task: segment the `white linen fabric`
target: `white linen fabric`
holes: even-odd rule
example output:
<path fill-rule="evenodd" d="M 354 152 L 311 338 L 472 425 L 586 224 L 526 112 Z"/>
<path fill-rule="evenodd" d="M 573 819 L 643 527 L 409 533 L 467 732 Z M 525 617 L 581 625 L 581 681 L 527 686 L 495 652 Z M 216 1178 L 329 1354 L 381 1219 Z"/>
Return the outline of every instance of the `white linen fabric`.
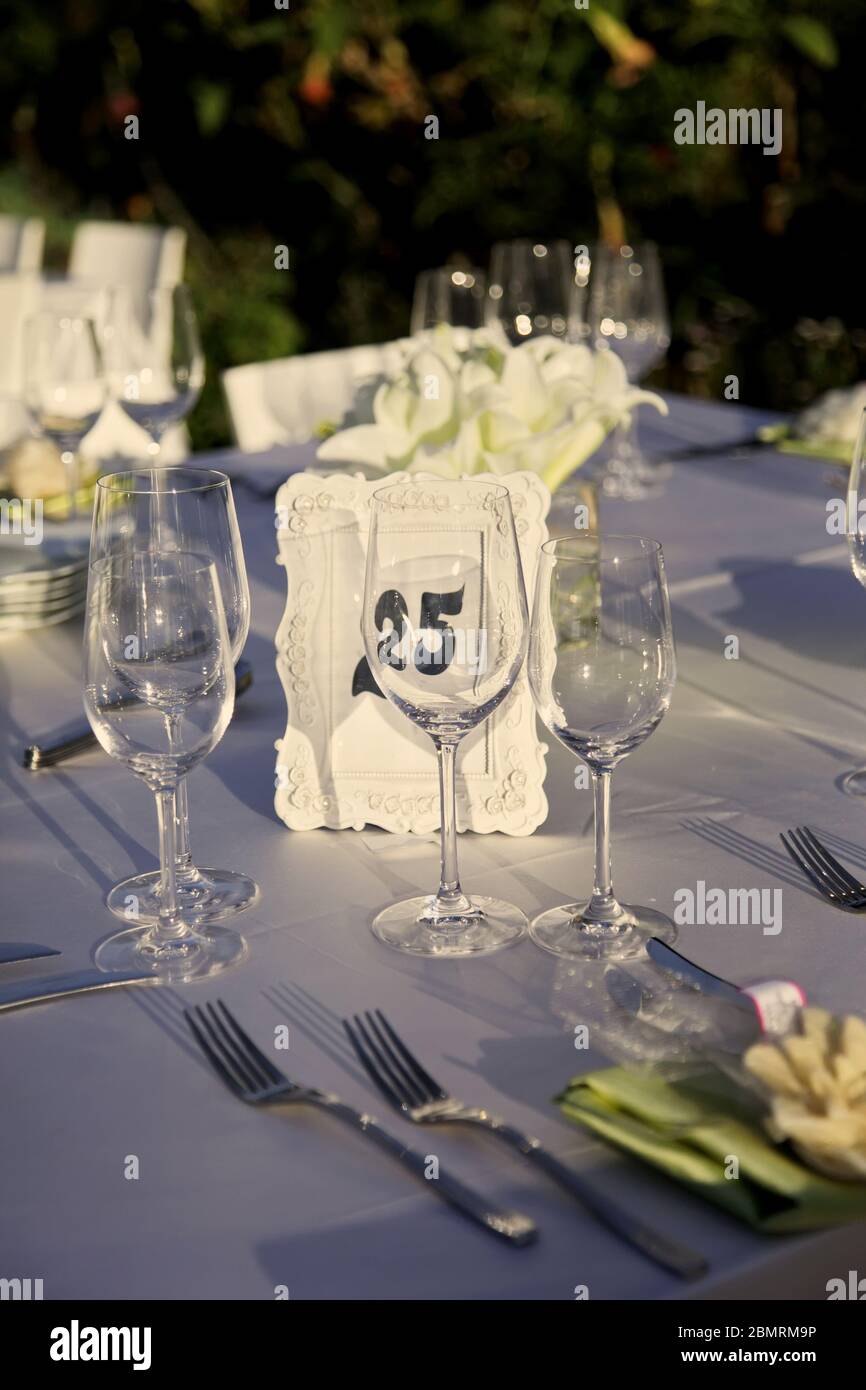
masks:
<path fill-rule="evenodd" d="M 285 598 L 270 506 L 237 490 L 252 589 L 254 622 L 247 651 L 256 677 L 221 745 L 191 779 L 192 841 L 197 861 L 244 869 L 262 883 L 262 902 L 237 922 L 251 941 L 248 962 L 225 977 L 184 987 L 92 995 L 0 1016 L 4 1193 L 0 1216 L 1 1275 L 44 1278 L 45 1298 L 270 1298 L 284 1285 L 292 1298 L 571 1299 L 582 1284 L 593 1298 L 826 1298 L 826 1280 L 844 1275 L 863 1258 L 860 1226 L 797 1239 L 763 1237 L 562 1120 L 550 1098 L 573 1073 L 606 1064 L 590 1023 L 590 1051 L 575 1050 L 574 1025 L 587 1019 L 585 976 L 525 942 L 498 955 L 461 962 L 416 961 L 388 951 L 371 936 L 367 921 L 384 902 L 434 885 L 437 846 L 369 832 L 289 832 L 273 815 L 274 740 L 281 734 L 285 708 L 271 653 Z M 654 535 L 665 545 L 681 671 L 671 710 L 654 736 L 615 772 L 613 803 L 615 883 L 621 895 L 672 912 L 678 887 L 782 889 L 782 931 L 767 935 L 760 926 L 682 926 L 681 950 L 733 981 L 789 976 L 829 1008 L 864 1012 L 864 921 L 820 902 L 783 854 L 778 830 L 807 822 L 866 878 L 866 808 L 840 794 L 835 779 L 865 758 L 866 598 L 848 570 L 844 539 L 828 535 L 826 503 L 845 483 L 819 462 L 764 453 L 742 461 L 724 457 L 679 464 L 660 498 L 602 502 L 605 529 Z M 24 743 L 80 710 L 80 632 L 74 624 L 35 636 L 8 636 L 0 646 L 6 749 L 0 784 L 5 937 L 61 947 L 60 961 L 4 968 L 4 979 L 86 965 L 96 940 L 116 928 L 101 901 L 113 881 L 153 864 L 157 830 L 149 792 L 98 750 L 39 775 L 18 766 Z M 406 1126 L 374 1094 L 343 1040 L 341 1017 L 379 1005 L 435 1075 L 457 1095 L 503 1112 L 636 1212 L 711 1258 L 708 1277 L 686 1287 L 627 1248 L 520 1159 L 484 1136 Z M 543 1234 L 535 1247 L 511 1251 L 462 1221 L 360 1137 L 307 1112 L 259 1114 L 237 1102 L 210 1072 L 185 1029 L 183 1007 L 223 996 L 263 1047 L 288 1023 L 290 1047 L 277 1060 L 298 1079 L 334 1089 L 497 1200 L 534 1216 Z M 460 848 L 464 885 L 510 898 L 530 913 L 589 892 L 592 868 L 591 793 L 575 787 L 573 759 L 556 746 L 549 757 L 550 820 L 528 839 L 463 835 Z M 646 447 L 738 439 L 766 418 L 732 403 L 717 406 L 674 400 L 669 420 L 655 422 Z"/>

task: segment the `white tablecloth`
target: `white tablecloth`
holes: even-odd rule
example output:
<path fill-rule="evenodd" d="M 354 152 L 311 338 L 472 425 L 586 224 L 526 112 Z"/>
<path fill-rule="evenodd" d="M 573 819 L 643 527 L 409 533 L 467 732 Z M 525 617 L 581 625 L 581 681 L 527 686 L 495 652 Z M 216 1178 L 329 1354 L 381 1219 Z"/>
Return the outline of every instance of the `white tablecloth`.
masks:
<path fill-rule="evenodd" d="M 274 740 L 284 731 L 285 708 L 274 670 L 273 637 L 285 601 L 269 506 L 237 492 L 253 595 L 252 660 L 256 680 L 221 745 L 191 781 L 193 847 L 199 862 L 245 869 L 262 883 L 261 903 L 238 922 L 252 943 L 248 962 L 228 976 L 181 988 L 101 993 L 3 1016 L 0 1276 L 43 1278 L 46 1298 L 272 1298 L 282 1284 L 293 1298 L 571 1298 L 580 1284 L 595 1298 L 825 1297 L 826 1280 L 857 1266 L 861 1227 L 803 1238 L 765 1238 L 563 1121 L 549 1099 L 573 1073 L 606 1063 L 599 1050 L 575 1051 L 573 1029 L 585 1005 L 585 978 L 527 942 L 501 954 L 460 963 L 413 960 L 385 950 L 367 930 L 371 912 L 394 897 L 433 886 L 438 865 L 434 844 L 397 849 L 379 833 L 291 833 L 273 817 Z M 812 998 L 838 1010 L 866 1008 L 866 924 L 819 901 L 793 870 L 778 842 L 779 829 L 805 822 L 822 832 L 866 875 L 866 806 L 841 795 L 835 779 L 866 756 L 866 598 L 849 573 L 844 543 L 825 530 L 833 472 L 816 461 L 766 455 L 680 464 L 658 500 L 604 503 L 605 528 L 654 535 L 665 544 L 681 670 L 672 709 L 655 735 L 614 774 L 615 881 L 621 896 L 671 911 L 678 886 L 782 888 L 783 931 L 773 936 L 751 926 L 683 927 L 681 949 L 737 982 L 768 975 L 797 978 Z M 70 625 L 41 634 L 7 637 L 0 647 L 6 749 L 0 780 L 4 939 L 40 940 L 64 951 L 47 969 L 87 965 L 94 943 L 113 928 L 103 897 L 114 880 L 154 864 L 156 822 L 148 790 L 98 750 L 38 775 L 17 765 L 25 743 L 79 709 L 80 633 Z M 385 1110 L 347 1049 L 339 1022 L 346 1013 L 381 1005 L 438 1078 L 459 1095 L 505 1113 L 635 1210 L 710 1256 L 712 1272 L 696 1286 L 682 1286 L 618 1242 L 556 1188 L 488 1136 L 410 1128 Z M 463 1222 L 365 1141 L 315 1113 L 259 1114 L 233 1100 L 196 1053 L 180 1013 L 185 1004 L 223 995 L 265 1045 L 281 1022 L 290 1024 L 289 1071 L 371 1111 L 469 1181 L 536 1219 L 543 1233 L 535 1247 L 513 1251 Z M 462 836 L 460 851 L 465 886 L 514 898 L 527 912 L 587 893 L 591 882 L 590 792 L 573 788 L 573 761 L 557 747 L 549 758 L 550 820 L 530 839 Z M 646 431 L 650 445 L 739 438 L 761 419 L 738 406 L 675 401 L 671 418 Z M 739 660 L 724 658 L 726 636 L 739 637 Z M 125 1178 L 130 1155 L 139 1158 L 138 1180 Z M 36 971 L 22 965 L 4 968 L 4 978 Z"/>

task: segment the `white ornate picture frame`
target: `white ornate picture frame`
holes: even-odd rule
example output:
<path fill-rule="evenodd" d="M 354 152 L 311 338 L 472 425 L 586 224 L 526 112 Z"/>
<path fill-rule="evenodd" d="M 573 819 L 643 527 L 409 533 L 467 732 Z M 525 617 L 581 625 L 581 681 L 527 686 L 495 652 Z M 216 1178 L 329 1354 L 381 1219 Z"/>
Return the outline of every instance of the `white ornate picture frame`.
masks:
<path fill-rule="evenodd" d="M 277 749 L 275 809 L 290 829 L 381 827 L 394 832 L 431 833 L 439 826 L 439 786 L 435 753 L 431 739 L 382 696 L 353 690 L 364 651 L 360 625 L 371 495 L 383 483 L 341 473 L 327 476 L 296 473 L 283 484 L 276 498 L 278 561 L 286 569 L 287 603 L 276 637 L 277 668 L 287 700 L 287 727 Z M 457 762 L 457 829 L 530 835 L 547 816 L 547 801 L 543 790 L 547 748 L 537 737 L 535 710 L 524 669 L 509 696 L 488 720 L 462 741 Z M 538 550 L 547 536 L 548 488 L 531 472 L 517 472 L 503 477 L 472 475 L 509 487 L 530 607 Z M 388 483 L 408 479 L 406 473 L 387 475 Z M 400 741 L 399 767 L 394 766 L 395 738 Z"/>

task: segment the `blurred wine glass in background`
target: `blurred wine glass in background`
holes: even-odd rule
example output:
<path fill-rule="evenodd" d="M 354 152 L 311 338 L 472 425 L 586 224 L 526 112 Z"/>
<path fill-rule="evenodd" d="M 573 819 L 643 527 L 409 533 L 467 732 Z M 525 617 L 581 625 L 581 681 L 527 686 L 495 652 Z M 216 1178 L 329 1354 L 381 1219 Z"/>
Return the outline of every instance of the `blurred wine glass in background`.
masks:
<path fill-rule="evenodd" d="M 443 323 L 455 328 L 473 330 L 483 326 L 485 319 L 486 277 L 483 271 L 475 267 L 462 268 L 449 266 L 422 271 L 416 281 L 411 319 L 411 332 L 413 336 L 434 329 Z"/>
<path fill-rule="evenodd" d="M 591 251 L 579 286 L 576 278 L 571 302 L 575 315 L 585 313 L 585 321 L 577 336 L 597 351 L 614 351 L 621 359 L 631 383 L 638 383 L 663 361 L 670 343 L 670 327 L 660 259 L 654 243 L 635 244 L 611 248 L 600 244 Z M 657 488 L 665 475 L 642 456 L 633 417 L 618 427 L 603 484 L 605 493 L 630 498 L 640 497 Z"/>
<path fill-rule="evenodd" d="M 25 321 L 23 365 L 25 403 L 37 428 L 59 448 L 66 475 L 69 517 L 76 518 L 79 481 L 79 453 L 81 442 L 97 422 L 104 406 L 108 389 L 103 359 L 94 321 L 86 317 L 44 310 Z"/>
<path fill-rule="evenodd" d="M 193 303 L 187 285 L 156 288 L 148 293 L 142 310 L 136 307 L 129 292 L 121 288 L 114 293 L 112 308 L 104 330 L 105 350 L 113 393 L 125 414 L 145 431 L 149 438 L 148 456 L 152 462 L 158 462 L 162 439 L 167 429 L 183 420 L 196 404 L 205 380 L 205 365 Z"/>
<path fill-rule="evenodd" d="M 523 239 L 495 244 L 491 254 L 486 318 L 487 326 L 503 333 L 510 345 L 518 345 L 530 338 L 548 336 L 564 340 L 574 335 L 572 284 L 574 277 L 574 255 L 572 245 L 563 239 L 544 243 Z"/>

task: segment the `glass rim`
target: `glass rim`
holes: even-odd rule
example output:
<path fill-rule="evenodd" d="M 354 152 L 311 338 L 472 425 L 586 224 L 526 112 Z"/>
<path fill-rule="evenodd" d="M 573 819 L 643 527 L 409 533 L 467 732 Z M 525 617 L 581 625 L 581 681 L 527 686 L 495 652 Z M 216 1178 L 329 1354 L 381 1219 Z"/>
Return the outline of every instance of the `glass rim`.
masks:
<path fill-rule="evenodd" d="M 220 470 L 200 467 L 186 464 L 169 464 L 150 468 L 138 468 L 114 471 L 100 476 L 96 481 L 97 488 L 103 488 L 105 492 L 121 495 L 139 496 L 178 495 L 227 487 L 231 492 L 231 481 L 228 475 Z M 121 485 L 117 480 L 138 476 L 175 473 L 200 474 L 204 480 L 200 483 L 182 487 L 160 488 L 133 488 Z"/>
<path fill-rule="evenodd" d="M 466 484 L 481 483 L 479 478 L 469 475 L 468 477 L 450 478 L 433 477 L 426 479 L 418 479 L 417 486 L 424 485 L 428 491 L 435 486 L 443 485 Z M 375 501 L 393 490 L 413 486 L 411 482 L 402 481 L 389 483 L 375 489 L 372 494 L 371 501 Z M 485 482 L 484 486 L 498 496 L 500 500 L 510 499 L 510 490 L 500 483 Z"/>
<path fill-rule="evenodd" d="M 600 533 L 596 535 L 552 537 L 542 544 L 541 551 L 546 557 L 561 558 L 557 553 L 557 547 L 566 547 L 572 545 L 590 545 L 595 544 L 600 547 L 605 543 L 639 542 L 641 547 L 647 552 L 662 555 L 663 551 L 661 543 L 650 537 L 625 533 Z M 577 555 L 566 557 L 578 561 L 584 557 Z"/>

